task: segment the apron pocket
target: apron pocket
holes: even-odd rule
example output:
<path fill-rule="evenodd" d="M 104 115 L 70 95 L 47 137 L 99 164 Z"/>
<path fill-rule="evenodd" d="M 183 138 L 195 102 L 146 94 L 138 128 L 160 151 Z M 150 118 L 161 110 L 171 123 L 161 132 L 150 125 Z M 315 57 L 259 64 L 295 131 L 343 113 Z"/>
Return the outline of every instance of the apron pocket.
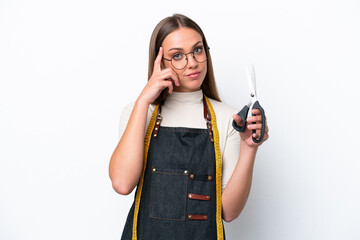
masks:
<path fill-rule="evenodd" d="M 154 166 L 152 169 L 151 183 L 149 217 L 151 218 L 169 220 L 181 221 L 185 221 L 185 214 L 186 204 L 188 171 L 184 169 L 158 169 Z"/>

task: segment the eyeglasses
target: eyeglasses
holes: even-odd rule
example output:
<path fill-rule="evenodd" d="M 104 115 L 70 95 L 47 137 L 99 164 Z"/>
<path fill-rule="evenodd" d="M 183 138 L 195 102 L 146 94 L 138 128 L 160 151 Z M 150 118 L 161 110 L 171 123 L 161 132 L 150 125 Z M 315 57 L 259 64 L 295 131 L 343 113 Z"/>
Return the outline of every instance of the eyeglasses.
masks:
<path fill-rule="evenodd" d="M 175 69 L 180 70 L 184 69 L 187 65 L 188 63 L 188 59 L 187 55 L 190 54 L 192 54 L 194 59 L 199 63 L 202 63 L 206 61 L 207 59 L 206 53 L 204 48 L 203 46 L 199 47 L 196 47 L 194 51 L 185 54 L 181 53 L 177 53 L 173 55 L 171 59 L 163 58 L 164 59 L 171 62 L 172 65 Z"/>

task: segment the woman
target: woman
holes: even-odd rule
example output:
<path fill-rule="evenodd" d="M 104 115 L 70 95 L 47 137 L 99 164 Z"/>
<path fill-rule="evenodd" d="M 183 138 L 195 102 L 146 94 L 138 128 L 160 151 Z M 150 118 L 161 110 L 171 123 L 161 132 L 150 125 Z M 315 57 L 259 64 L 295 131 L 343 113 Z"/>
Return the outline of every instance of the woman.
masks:
<path fill-rule="evenodd" d="M 148 82 L 134 104 L 126 106 L 122 115 L 121 138 L 110 160 L 109 172 L 113 187 L 119 194 L 128 195 L 137 186 L 135 200 L 127 219 L 121 239 L 225 239 L 222 220 L 229 222 L 238 217 L 244 206 L 250 191 L 254 161 L 258 146 L 268 138 L 268 129 L 266 125 L 264 140 L 260 143 L 254 143 L 252 137 L 258 138 L 261 127 L 261 116 L 259 110 L 252 110 L 254 116 L 247 118 L 247 130 L 240 134 L 232 128 L 233 118 L 239 126 L 243 124 L 241 120 L 236 114 L 236 109 L 220 101 L 216 87 L 208 45 L 205 37 L 199 26 L 186 16 L 176 14 L 161 20 L 152 33 L 150 45 Z M 257 132 L 252 134 L 252 129 Z"/>

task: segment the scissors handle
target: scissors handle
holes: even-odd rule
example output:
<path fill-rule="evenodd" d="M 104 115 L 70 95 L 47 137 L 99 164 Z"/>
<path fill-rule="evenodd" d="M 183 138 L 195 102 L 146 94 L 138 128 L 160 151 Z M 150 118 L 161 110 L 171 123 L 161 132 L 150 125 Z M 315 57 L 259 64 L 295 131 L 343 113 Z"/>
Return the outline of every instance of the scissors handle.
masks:
<path fill-rule="evenodd" d="M 253 137 L 252 138 L 255 143 L 259 143 L 263 140 L 264 136 L 265 126 L 265 112 L 263 108 L 261 106 L 257 100 L 254 104 L 252 109 L 259 109 L 261 113 L 262 119 L 261 117 L 261 122 L 262 126 L 261 129 L 261 133 L 259 139 L 257 139 Z M 252 130 L 253 133 L 257 132 L 255 131 L 257 130 Z"/>
<path fill-rule="evenodd" d="M 236 114 L 239 116 L 240 116 L 243 122 L 243 124 L 242 126 L 238 126 L 234 120 L 233 120 L 232 124 L 235 130 L 239 131 L 240 132 L 244 132 L 245 130 L 247 117 L 249 109 L 249 107 L 250 106 L 246 105 L 242 108 L 243 109 Z M 265 128 L 265 112 L 263 108 L 261 106 L 257 100 L 253 105 L 252 109 L 259 109 L 261 113 L 262 118 L 261 121 L 262 125 L 261 132 L 259 139 L 257 139 L 253 137 L 252 138 L 255 143 L 259 143 L 263 140 L 264 136 Z M 253 133 L 257 132 L 255 131 L 257 130 L 252 130 Z"/>
<path fill-rule="evenodd" d="M 239 131 L 240 132 L 244 132 L 246 125 L 246 121 L 249 109 L 249 107 L 250 106 L 246 105 L 242 108 L 243 109 L 236 114 L 239 116 L 240 116 L 243 122 L 243 125 L 241 126 L 237 125 L 235 121 L 233 120 L 232 124 L 235 130 Z"/>

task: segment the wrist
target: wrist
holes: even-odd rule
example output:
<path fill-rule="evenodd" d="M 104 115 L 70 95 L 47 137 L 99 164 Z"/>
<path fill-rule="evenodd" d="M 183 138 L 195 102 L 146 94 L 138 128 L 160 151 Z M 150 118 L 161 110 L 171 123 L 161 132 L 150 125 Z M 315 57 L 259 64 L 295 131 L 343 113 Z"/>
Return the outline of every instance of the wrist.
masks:
<path fill-rule="evenodd" d="M 240 146 L 242 150 L 244 150 L 256 153 L 258 149 L 259 145 L 258 145 L 254 143 L 251 145 L 248 144 L 245 140 L 241 139 L 240 142 Z"/>
<path fill-rule="evenodd" d="M 136 102 L 137 105 L 140 105 L 146 107 L 150 107 L 148 106 L 152 103 L 150 102 L 146 99 L 140 95 L 137 99 Z"/>

